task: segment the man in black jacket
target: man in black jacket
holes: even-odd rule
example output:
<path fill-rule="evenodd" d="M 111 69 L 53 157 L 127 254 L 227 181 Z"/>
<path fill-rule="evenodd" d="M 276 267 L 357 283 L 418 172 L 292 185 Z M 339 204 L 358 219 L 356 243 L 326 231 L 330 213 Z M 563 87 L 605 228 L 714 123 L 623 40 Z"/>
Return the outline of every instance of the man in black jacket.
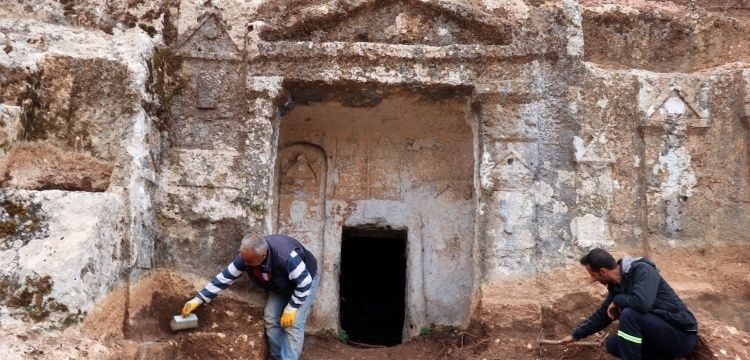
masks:
<path fill-rule="evenodd" d="M 614 320 L 619 319 L 618 335 L 609 337 L 606 342 L 608 352 L 617 357 L 628 360 L 637 359 L 671 359 L 685 356 L 694 350 L 697 338 L 697 320 L 664 279 L 660 275 L 652 261 L 646 258 L 627 256 L 616 262 L 610 253 L 601 249 L 594 249 L 580 259 L 580 263 L 585 266 L 592 279 L 608 287 L 608 295 L 598 310 L 576 328 L 572 334 L 562 339 L 562 343 L 568 344 L 579 340 L 604 329 Z"/>

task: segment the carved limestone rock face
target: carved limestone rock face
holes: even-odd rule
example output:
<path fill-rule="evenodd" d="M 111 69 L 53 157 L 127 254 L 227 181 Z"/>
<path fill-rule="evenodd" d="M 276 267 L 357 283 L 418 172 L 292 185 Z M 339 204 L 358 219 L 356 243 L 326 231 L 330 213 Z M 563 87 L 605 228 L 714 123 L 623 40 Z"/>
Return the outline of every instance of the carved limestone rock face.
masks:
<path fill-rule="evenodd" d="M 322 281 L 308 330 L 339 328 L 342 245 L 347 234 L 376 231 L 374 243 L 393 230 L 406 246 L 397 256 L 405 260 L 402 339 L 417 335 L 425 325 L 468 326 L 469 320 L 486 315 L 482 294 L 490 283 L 560 271 L 589 248 L 674 250 L 673 246 L 713 247 L 717 241 L 745 244 L 750 223 L 750 174 L 747 133 L 750 110 L 750 27 L 738 9 L 656 4 L 503 0 L 440 1 L 140 0 L 113 2 L 28 0 L 3 4 L 0 35 L 0 197 L 19 196 L 23 201 L 0 204 L 0 264 L 16 278 L 13 293 L 22 294 L 26 278 L 35 295 L 23 305 L 42 305 L 53 295 L 72 308 L 91 308 L 123 273 L 132 281 L 159 267 L 201 280 L 214 275 L 234 256 L 242 235 L 250 231 L 287 233 L 299 239 L 319 260 Z M 521 317 L 537 328 L 545 318 L 538 294 L 552 293 L 553 302 L 568 296 L 573 278 L 556 288 L 534 288 L 495 302 L 518 306 Z M 147 309 L 152 299 L 173 303 L 150 293 L 127 296 L 130 309 Z M 261 305 L 261 293 L 237 283 L 242 298 Z M 519 323 L 505 308 L 493 308 L 504 327 Z M 132 352 L 148 358 L 148 347 L 172 347 L 169 342 L 151 342 Z M 34 275 L 46 260 L 61 270 Z M 572 296 L 566 308 L 575 314 L 582 299 Z M 130 319 L 117 318 L 117 332 L 138 314 L 131 312 Z M 214 344 L 218 328 L 200 334 Z M 505 343 L 482 344 L 490 354 Z M 510 280 L 502 295 L 520 287 Z M 499 353 L 488 357 L 518 358 Z"/>

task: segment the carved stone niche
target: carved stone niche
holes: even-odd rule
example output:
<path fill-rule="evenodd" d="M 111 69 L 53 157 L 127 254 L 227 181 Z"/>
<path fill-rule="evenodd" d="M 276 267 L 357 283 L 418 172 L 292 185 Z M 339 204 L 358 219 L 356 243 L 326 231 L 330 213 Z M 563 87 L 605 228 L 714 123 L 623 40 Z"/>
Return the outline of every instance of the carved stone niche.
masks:
<path fill-rule="evenodd" d="M 197 77 L 196 84 L 196 108 L 206 110 L 211 109 L 215 109 L 217 105 L 217 100 L 221 90 L 221 80 L 218 74 L 206 73 L 202 73 Z"/>
<path fill-rule="evenodd" d="M 277 201 L 276 232 L 287 234 L 296 238 L 318 258 L 322 255 L 322 248 L 323 230 L 325 223 L 325 195 L 327 172 L 326 156 L 322 149 L 314 145 L 305 143 L 294 143 L 283 148 L 278 152 L 277 167 Z"/>

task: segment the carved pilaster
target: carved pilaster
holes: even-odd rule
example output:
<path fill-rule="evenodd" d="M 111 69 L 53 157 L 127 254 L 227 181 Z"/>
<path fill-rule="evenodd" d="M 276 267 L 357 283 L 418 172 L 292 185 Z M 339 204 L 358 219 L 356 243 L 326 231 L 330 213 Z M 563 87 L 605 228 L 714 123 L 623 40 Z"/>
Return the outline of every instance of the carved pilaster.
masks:
<path fill-rule="evenodd" d="M 480 202 L 485 204 L 486 210 L 482 221 L 486 224 L 485 241 L 487 252 L 486 257 L 489 276 L 500 276 L 504 274 L 523 272 L 536 244 L 537 230 L 533 197 L 533 179 L 538 160 L 537 140 L 538 134 L 535 114 L 531 96 L 524 83 L 515 79 L 487 84 L 477 85 L 473 100 L 479 111 L 483 149 L 482 161 L 480 167 L 480 185 L 482 189 Z"/>
<path fill-rule="evenodd" d="M 683 228 L 683 208 L 687 200 L 692 194 L 697 181 L 691 165 L 691 157 L 686 146 L 688 136 L 699 136 L 700 132 L 688 130 L 706 128 L 712 126 L 709 96 L 710 84 L 707 79 L 692 77 L 670 78 L 644 75 L 639 77 L 639 89 L 638 100 L 644 137 L 643 167 L 642 168 L 645 186 L 647 209 L 646 218 L 650 233 L 664 233 L 670 237 L 675 237 Z"/>
<path fill-rule="evenodd" d="M 602 135 L 593 138 L 586 142 L 577 136 L 573 139 L 573 146 L 575 150 L 576 172 L 576 216 L 571 222 L 571 233 L 573 237 L 573 242 L 579 247 L 587 249 L 602 246 L 610 246 L 614 244 L 611 236 L 609 212 L 612 203 L 613 193 L 612 166 L 614 159 L 609 150 L 606 138 Z"/>

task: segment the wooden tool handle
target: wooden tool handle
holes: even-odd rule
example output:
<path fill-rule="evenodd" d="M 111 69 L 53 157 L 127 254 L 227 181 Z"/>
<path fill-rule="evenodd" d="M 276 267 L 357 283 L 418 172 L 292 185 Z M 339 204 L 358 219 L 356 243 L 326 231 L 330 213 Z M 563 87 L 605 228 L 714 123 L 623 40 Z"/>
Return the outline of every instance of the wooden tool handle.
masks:
<path fill-rule="evenodd" d="M 569 343 L 569 345 L 586 346 L 600 346 L 600 343 L 596 342 L 578 341 L 573 342 Z M 561 345 L 563 345 L 562 341 L 560 340 L 553 340 L 541 339 L 540 341 L 539 339 L 539 344 Z"/>

